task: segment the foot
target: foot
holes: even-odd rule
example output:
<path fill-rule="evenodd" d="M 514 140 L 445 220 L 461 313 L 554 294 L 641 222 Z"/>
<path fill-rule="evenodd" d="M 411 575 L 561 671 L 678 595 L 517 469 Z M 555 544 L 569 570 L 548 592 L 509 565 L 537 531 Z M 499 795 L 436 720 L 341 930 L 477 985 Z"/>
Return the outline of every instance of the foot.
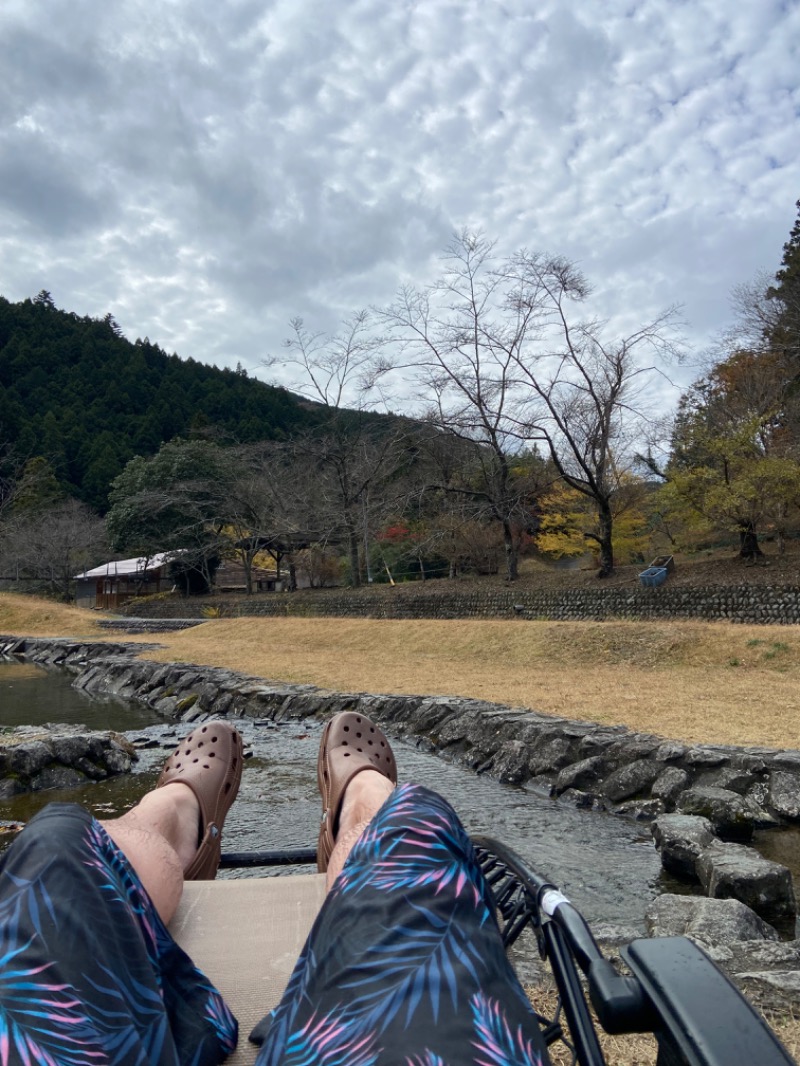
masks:
<path fill-rule="evenodd" d="M 395 784 L 377 770 L 366 770 L 352 778 L 346 788 L 340 814 L 337 839 L 353 829 L 370 821 L 395 789 Z"/>
<path fill-rule="evenodd" d="M 194 840 L 195 853 L 184 874 L 186 880 L 212 880 L 216 876 L 221 854 L 221 836 L 225 818 L 238 792 L 243 764 L 243 747 L 241 738 L 237 731 L 227 723 L 215 721 L 200 726 L 181 742 L 167 761 L 156 785 L 157 790 L 168 786 L 183 785 L 196 801 L 195 826 L 199 826 Z M 186 818 L 186 803 L 181 803 Z"/>
<path fill-rule="evenodd" d="M 389 792 L 397 782 L 397 767 L 390 744 L 380 729 L 366 716 L 346 711 L 330 720 L 323 731 L 318 761 L 318 782 L 323 804 L 323 813 L 318 842 L 317 857 L 318 870 L 325 872 L 340 832 L 344 806 L 349 794 L 354 810 L 362 801 L 362 788 L 352 790 L 358 778 L 365 775 L 382 777 L 389 783 Z M 366 785 L 363 791 L 368 808 L 371 803 L 371 787 Z"/>

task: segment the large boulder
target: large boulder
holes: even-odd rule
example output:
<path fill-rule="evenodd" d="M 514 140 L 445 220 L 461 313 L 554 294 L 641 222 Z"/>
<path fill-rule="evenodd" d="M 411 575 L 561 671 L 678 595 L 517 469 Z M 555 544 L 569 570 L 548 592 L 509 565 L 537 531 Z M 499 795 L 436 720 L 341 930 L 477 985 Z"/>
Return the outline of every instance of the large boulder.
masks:
<path fill-rule="evenodd" d="M 730 790 L 712 786 L 695 786 L 681 793 L 676 806 L 679 813 L 705 817 L 710 821 L 716 834 L 725 839 L 736 841 L 749 841 L 752 837 L 755 825 L 761 823 L 763 812 L 754 802 Z"/>
<path fill-rule="evenodd" d="M 90 780 L 98 780 L 130 770 L 132 760 L 137 757 L 134 747 L 121 735 L 113 732 L 88 731 L 80 727 L 56 726 L 46 729 L 22 727 L 0 734 L 0 798 L 7 798 L 24 792 L 75 786 Z"/>
<path fill-rule="evenodd" d="M 800 821 L 800 775 L 782 770 L 776 770 L 770 776 L 766 800 L 768 807 L 781 817 L 791 821 Z"/>
<path fill-rule="evenodd" d="M 650 788 L 663 772 L 663 768 L 661 764 L 646 758 L 634 760 L 612 772 L 602 783 L 599 790 L 602 795 L 614 804 L 649 792 Z"/>
<path fill-rule="evenodd" d="M 596 787 L 603 778 L 608 768 L 606 760 L 601 756 L 593 756 L 567 766 L 560 771 L 552 788 L 553 794 L 558 796 L 570 789 L 575 789 L 583 791 L 596 791 Z"/>
<path fill-rule="evenodd" d="M 645 914 L 646 928 L 649 936 L 689 936 L 703 944 L 715 947 L 727 947 L 741 941 L 777 941 L 779 937 L 775 929 L 744 904 L 735 899 L 712 899 L 670 894 L 665 894 L 656 898 L 648 907 Z"/>
<path fill-rule="evenodd" d="M 718 899 L 736 899 L 745 904 L 765 920 L 773 924 L 784 925 L 796 919 L 797 907 L 790 871 L 784 866 L 766 859 L 753 849 L 745 846 L 713 840 L 697 858 L 697 874 L 707 896 Z"/>
<path fill-rule="evenodd" d="M 663 768 L 661 772 L 654 782 L 651 789 L 651 797 L 660 800 L 667 809 L 673 808 L 680 794 L 688 787 L 690 779 L 686 771 L 676 766 L 668 766 Z"/>
<path fill-rule="evenodd" d="M 714 841 L 712 825 L 707 818 L 694 815 L 667 814 L 659 817 L 652 823 L 651 830 L 665 870 L 682 880 L 695 881 L 699 880 L 696 866 L 699 855 Z"/>

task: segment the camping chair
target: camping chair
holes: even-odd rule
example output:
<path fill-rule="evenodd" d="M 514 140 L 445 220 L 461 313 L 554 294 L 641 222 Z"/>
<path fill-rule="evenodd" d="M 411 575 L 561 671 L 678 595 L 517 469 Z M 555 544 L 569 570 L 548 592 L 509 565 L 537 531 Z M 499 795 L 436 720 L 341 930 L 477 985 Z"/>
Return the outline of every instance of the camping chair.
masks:
<path fill-rule="evenodd" d="M 540 956 L 549 963 L 558 995 L 553 1017 L 537 1014 L 546 1044 L 564 1043 L 572 1066 L 615 1066 L 604 1058 L 597 1035 L 597 1024 L 609 1034 L 654 1033 L 658 1046 L 657 1066 L 793 1066 L 793 1059 L 738 989 L 700 948 L 684 937 L 637 939 L 620 952 L 630 974 L 620 974 L 602 954 L 585 920 L 558 888 L 530 870 L 513 850 L 488 837 L 473 837 L 478 859 L 494 897 L 507 950 L 525 933 L 532 934 Z M 291 876 L 186 883 L 183 898 L 170 927 L 175 938 L 224 995 L 240 1024 L 239 1047 L 229 1060 L 230 1066 L 250 1066 L 258 1050 L 246 1040 L 251 1029 L 279 1000 L 325 896 L 325 875 L 301 874 Z M 312 864 L 316 854 L 311 848 L 288 851 L 223 855 L 222 868 Z"/>

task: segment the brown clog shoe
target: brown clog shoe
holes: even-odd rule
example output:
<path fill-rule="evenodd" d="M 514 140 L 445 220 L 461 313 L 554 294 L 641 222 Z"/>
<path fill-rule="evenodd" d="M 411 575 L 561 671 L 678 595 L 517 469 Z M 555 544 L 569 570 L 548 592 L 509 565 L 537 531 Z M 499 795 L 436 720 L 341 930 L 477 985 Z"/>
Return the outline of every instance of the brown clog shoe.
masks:
<path fill-rule="evenodd" d="M 335 843 L 342 803 L 347 785 L 359 773 L 365 770 L 377 770 L 393 783 L 397 784 L 397 767 L 390 744 L 383 732 L 367 717 L 353 712 L 344 712 L 335 716 L 326 725 L 321 738 L 317 769 L 318 783 L 323 805 L 323 813 L 317 848 L 317 864 L 319 872 L 325 872 Z"/>
<path fill-rule="evenodd" d="M 200 841 L 196 855 L 184 874 L 184 880 L 213 880 L 216 876 L 221 854 L 221 837 L 224 821 L 239 790 L 243 764 L 243 745 L 240 735 L 234 727 L 225 722 L 213 721 L 201 725 L 186 737 L 167 760 L 155 788 L 174 783 L 181 783 L 189 787 L 196 796 L 200 809 Z"/>

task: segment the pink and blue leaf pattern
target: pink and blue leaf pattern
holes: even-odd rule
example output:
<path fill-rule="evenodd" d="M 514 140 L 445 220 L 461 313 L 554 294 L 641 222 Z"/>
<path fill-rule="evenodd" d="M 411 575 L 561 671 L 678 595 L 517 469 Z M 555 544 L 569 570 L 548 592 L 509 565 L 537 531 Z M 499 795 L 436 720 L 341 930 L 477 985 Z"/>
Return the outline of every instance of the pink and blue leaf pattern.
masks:
<path fill-rule="evenodd" d="M 0 905 L 0 1066 L 104 1066 L 108 1063 L 145 1064 L 203 1066 L 218 1062 L 236 1046 L 236 1023 L 218 993 L 170 937 L 132 868 L 96 822 L 75 808 L 65 807 L 66 819 L 39 816 L 39 832 L 31 826 L 3 857 Z M 192 1046 L 176 1048 L 174 1026 L 180 1016 L 189 1021 L 183 1028 Z M 91 916 L 76 903 L 84 902 Z"/>
<path fill-rule="evenodd" d="M 469 840 L 452 808 L 440 796 L 418 785 L 397 788 L 352 851 L 311 931 L 305 951 L 276 1012 L 257 1061 L 258 1066 L 307 1066 L 350 1062 L 423 1066 L 543 1066 L 548 1060 L 536 1017 L 506 957 L 487 889 Z"/>
<path fill-rule="evenodd" d="M 478 993 L 471 999 L 471 1006 L 476 1035 L 472 1045 L 478 1050 L 474 1061 L 477 1066 L 542 1066 L 542 1056 L 534 1041 L 526 1037 L 523 1028 L 519 1025 L 514 1029 L 510 1026 L 500 1003 L 486 996 L 482 993 Z"/>
<path fill-rule="evenodd" d="M 284 1055 L 280 1060 L 284 1066 L 375 1066 L 380 1049 L 376 1047 L 376 1033 L 365 1031 L 362 1025 L 347 1019 L 342 1012 L 333 1012 L 324 1015 L 312 1014 L 303 1028 L 293 1033 L 287 1042 Z"/>
<path fill-rule="evenodd" d="M 391 940 L 377 943 L 367 950 L 353 976 L 342 980 L 341 987 L 351 993 L 349 1009 L 361 1016 L 364 1024 L 383 1030 L 402 1012 L 404 1027 L 409 1028 L 420 1005 L 429 1010 L 435 1023 L 439 1016 L 441 1000 L 446 997 L 454 1011 L 459 1009 L 459 993 L 465 986 L 472 989 L 480 985 L 479 972 L 486 964 L 473 945 L 471 929 L 459 922 L 445 920 L 432 909 L 427 909 L 411 903 L 416 919 L 412 926 L 393 926 Z"/>
<path fill-rule="evenodd" d="M 23 911 L 35 928 L 40 928 L 41 911 L 53 914 L 53 908 L 41 877 L 27 882 L 19 878 L 10 877 L 13 890 L 0 901 L 0 1062 L 3 1066 L 14 1058 L 22 1062 L 46 1066 L 88 1066 L 93 1062 L 104 1062 L 105 1056 L 99 1045 L 99 1035 L 89 1019 L 73 988 L 51 976 L 53 964 L 43 959 L 33 938 L 19 935 Z"/>
<path fill-rule="evenodd" d="M 397 891 L 428 886 L 437 894 L 452 886 L 456 896 L 468 895 L 484 922 L 492 912 L 486 904 L 488 897 L 481 870 L 477 864 L 471 842 L 460 823 L 454 820 L 450 806 L 434 793 L 430 793 L 424 818 L 419 818 L 419 786 L 405 785 L 398 787 L 359 839 L 334 886 L 333 892 L 358 892 L 367 886 L 383 891 Z"/>

